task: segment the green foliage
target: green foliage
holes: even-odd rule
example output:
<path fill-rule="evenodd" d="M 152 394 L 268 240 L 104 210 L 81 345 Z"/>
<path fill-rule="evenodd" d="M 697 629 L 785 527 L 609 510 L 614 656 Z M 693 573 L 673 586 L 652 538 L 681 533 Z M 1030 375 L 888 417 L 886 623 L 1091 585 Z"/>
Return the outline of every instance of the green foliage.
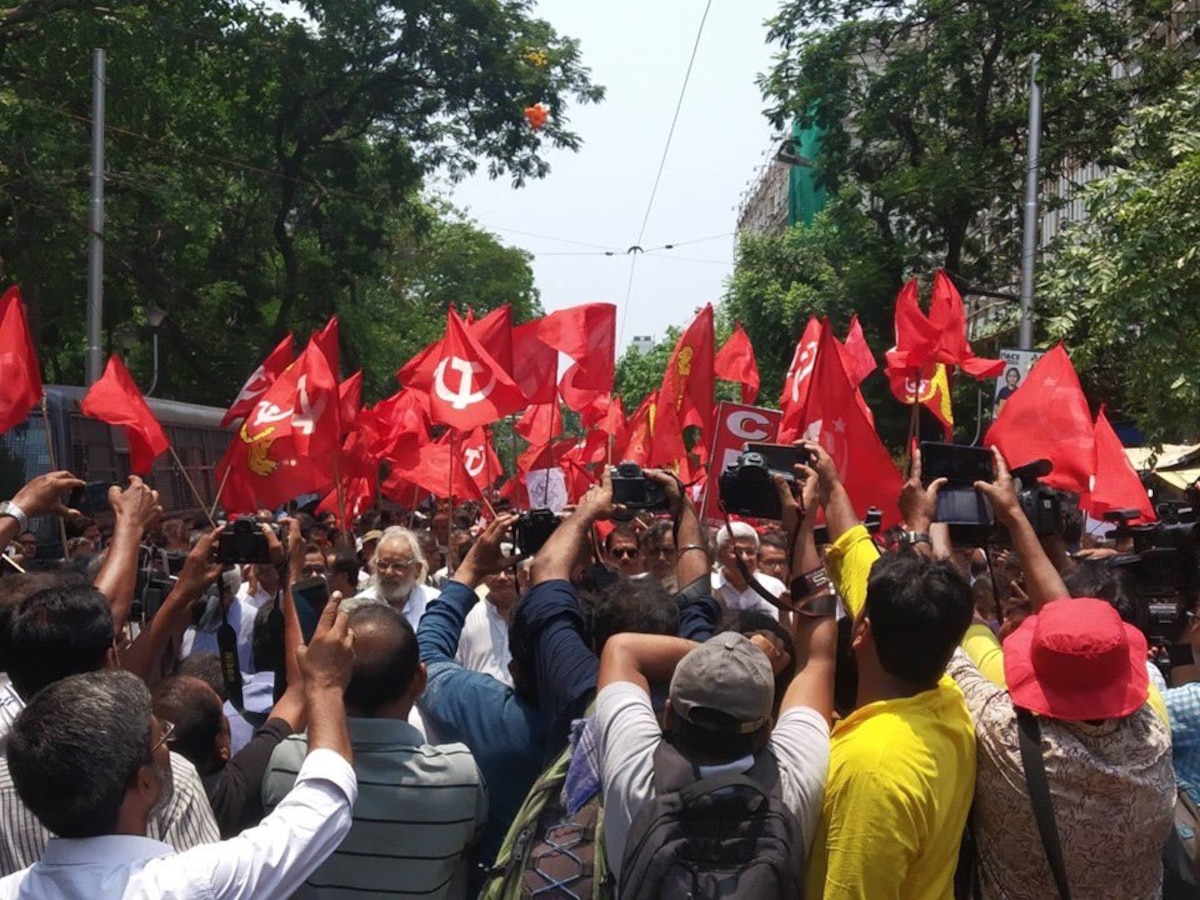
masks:
<path fill-rule="evenodd" d="M 479 167 L 519 182 L 547 174 L 546 149 L 580 146 L 566 119 L 570 104 L 598 101 L 603 94 L 580 63 L 579 46 L 534 16 L 529 0 L 328 0 L 303 4 L 310 21 L 301 23 L 236 0 L 194 0 L 178 4 L 31 2 L 0 15 L 0 61 L 7 77 L 0 104 L 0 276 L 22 284 L 47 375 L 56 382 L 81 383 L 83 369 L 92 47 L 108 48 L 105 330 L 144 322 L 144 309 L 156 304 L 170 313 L 163 327 L 160 396 L 225 404 L 263 352 L 289 328 L 304 336 L 334 311 L 344 315 L 343 359 L 347 368 L 370 362 L 375 394 L 390 373 L 444 315 L 450 301 L 485 311 L 504 297 L 524 316 L 537 308 L 526 257 L 420 200 L 428 175 L 456 178 Z M 539 101 L 553 111 L 546 127 L 535 133 L 524 120 L 523 108 Z M 132 362 L 140 381 L 148 381 L 148 354 L 140 341 Z"/>
<path fill-rule="evenodd" d="M 1076 365 L 1084 369 L 1085 378 L 1137 422 L 1152 439 L 1166 441 L 1193 439 L 1200 433 L 1200 221 L 1200 75 L 1193 73 L 1164 101 L 1138 110 L 1129 125 L 1119 130 L 1115 149 L 1121 162 L 1110 175 L 1087 186 L 1084 195 L 1089 217 L 1065 232 L 1042 279 L 1040 299 L 1049 311 L 1045 329 L 1053 339 L 1066 339 Z"/>
<path fill-rule="evenodd" d="M 1164 89 L 1190 61 L 1186 52 L 1168 52 L 1158 43 L 1139 40 L 1165 14 L 1167 3 L 1096 4 L 1078 0 L 1029 0 L 1013 3 L 962 3 L 957 0 L 923 0 L 901 4 L 891 0 L 788 0 L 769 24 L 770 39 L 781 46 L 774 69 L 760 80 L 776 126 L 817 123 L 827 132 L 817 163 L 826 186 L 858 185 L 859 202 L 882 242 L 895 247 L 892 258 L 921 260 L 924 272 L 938 266 L 976 284 L 1007 284 L 1019 263 L 1021 189 L 1024 177 L 1029 59 L 1037 52 L 1044 91 L 1043 175 L 1051 181 L 1068 167 L 1106 159 L 1114 130 L 1124 121 L 1134 101 Z"/>
<path fill-rule="evenodd" d="M 630 417 L 649 393 L 659 388 L 674 348 L 682 332 L 682 327 L 670 326 L 662 340 L 646 353 L 641 353 L 630 346 L 617 362 L 614 386 L 614 392 L 621 395 L 625 410 Z"/>

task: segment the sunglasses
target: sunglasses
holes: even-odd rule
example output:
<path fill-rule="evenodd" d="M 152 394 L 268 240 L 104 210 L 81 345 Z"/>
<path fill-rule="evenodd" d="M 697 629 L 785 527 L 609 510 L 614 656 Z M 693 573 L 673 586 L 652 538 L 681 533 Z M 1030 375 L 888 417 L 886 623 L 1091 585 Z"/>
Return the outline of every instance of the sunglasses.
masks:
<path fill-rule="evenodd" d="M 618 548 L 610 552 L 610 555 L 616 558 L 632 558 L 637 557 L 641 552 L 635 548 Z"/>

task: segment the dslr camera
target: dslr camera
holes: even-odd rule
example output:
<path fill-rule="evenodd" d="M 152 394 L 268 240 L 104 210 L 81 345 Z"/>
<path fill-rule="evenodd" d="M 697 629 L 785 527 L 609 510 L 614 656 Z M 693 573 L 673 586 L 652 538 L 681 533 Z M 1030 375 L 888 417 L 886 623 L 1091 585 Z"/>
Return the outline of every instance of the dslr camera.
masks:
<path fill-rule="evenodd" d="M 1038 480 L 1051 472 L 1053 467 L 1049 460 L 1041 459 L 1013 470 L 1011 474 L 1019 483 L 1018 499 L 1023 512 L 1033 528 L 1037 536 L 1042 537 L 1062 534 L 1066 526 L 1063 495 L 1059 492 L 1042 484 Z"/>
<path fill-rule="evenodd" d="M 513 527 L 514 541 L 518 553 L 529 556 L 536 554 L 546 542 L 561 522 L 554 512 L 546 508 L 536 508 L 531 510 L 521 512 Z"/>
<path fill-rule="evenodd" d="M 632 511 L 665 511 L 669 509 L 665 487 L 657 482 L 647 478 L 643 470 L 634 462 L 624 461 L 614 468 L 611 479 L 613 502 Z"/>
<path fill-rule="evenodd" d="M 732 514 L 777 521 L 782 518 L 782 508 L 774 480 L 775 475 L 783 476 L 794 495 L 800 488 L 792 467 L 797 464 L 810 464 L 810 454 L 802 448 L 787 446 L 750 445 L 742 454 L 720 474 L 718 481 L 719 496 L 724 510 Z"/>
<path fill-rule="evenodd" d="M 268 564 L 272 562 L 266 536 L 260 527 L 261 523 L 253 516 L 243 516 L 232 520 L 219 538 L 216 557 L 217 563 L 228 564 L 252 563 L 257 564 Z M 267 523 L 278 536 L 280 532 L 279 526 L 274 523 Z"/>

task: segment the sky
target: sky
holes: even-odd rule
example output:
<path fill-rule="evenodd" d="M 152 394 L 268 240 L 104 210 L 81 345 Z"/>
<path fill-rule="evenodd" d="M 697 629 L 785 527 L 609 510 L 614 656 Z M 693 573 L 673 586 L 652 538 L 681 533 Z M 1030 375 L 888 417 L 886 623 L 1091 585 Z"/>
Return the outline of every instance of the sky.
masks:
<path fill-rule="evenodd" d="M 617 303 L 620 351 L 638 334 L 660 339 L 669 325 L 683 326 L 705 302 L 719 302 L 733 267 L 734 231 L 740 197 L 768 157 L 774 133 L 761 113 L 765 105 L 754 79 L 769 68 L 772 50 L 765 42 L 765 20 L 777 10 L 779 0 L 712 0 L 672 143 L 641 245 L 646 251 L 671 243 L 678 248 L 639 256 L 630 292 L 629 247 L 637 241 L 705 5 L 704 0 L 614 0 L 586 3 L 575 0 L 540 0 L 536 13 L 581 43 L 583 62 L 608 92 L 603 103 L 569 109 L 570 125 L 583 139 L 581 152 L 552 151 L 550 175 L 518 189 L 480 175 L 444 190 L 452 201 L 504 242 L 534 253 L 533 271 L 547 312 L 588 301 Z"/>

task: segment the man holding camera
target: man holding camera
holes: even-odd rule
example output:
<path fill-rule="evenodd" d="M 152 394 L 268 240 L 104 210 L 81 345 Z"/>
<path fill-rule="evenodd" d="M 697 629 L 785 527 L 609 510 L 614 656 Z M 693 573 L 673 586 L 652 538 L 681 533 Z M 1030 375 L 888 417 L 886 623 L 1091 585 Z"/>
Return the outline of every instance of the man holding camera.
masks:
<path fill-rule="evenodd" d="M 977 734 L 978 772 L 975 784 L 974 827 L 980 888 L 984 898 L 1103 897 L 1149 898 L 1162 896 L 1162 851 L 1172 823 L 1175 794 L 1169 731 L 1147 702 L 1146 639 L 1104 600 L 1071 597 L 1025 515 L 1004 459 L 995 451 L 995 482 L 975 482 L 975 489 L 990 501 L 997 521 L 1007 529 L 1021 565 L 1033 612 L 1007 639 L 1002 652 L 994 638 L 987 645 L 976 634 L 968 646 L 973 657 L 958 649 L 946 669 L 962 691 Z M 934 518 L 939 483 L 921 488 L 919 455 L 902 499 L 902 512 L 913 531 L 928 532 Z M 982 676 L 976 662 L 1002 654 L 1007 689 Z"/>

